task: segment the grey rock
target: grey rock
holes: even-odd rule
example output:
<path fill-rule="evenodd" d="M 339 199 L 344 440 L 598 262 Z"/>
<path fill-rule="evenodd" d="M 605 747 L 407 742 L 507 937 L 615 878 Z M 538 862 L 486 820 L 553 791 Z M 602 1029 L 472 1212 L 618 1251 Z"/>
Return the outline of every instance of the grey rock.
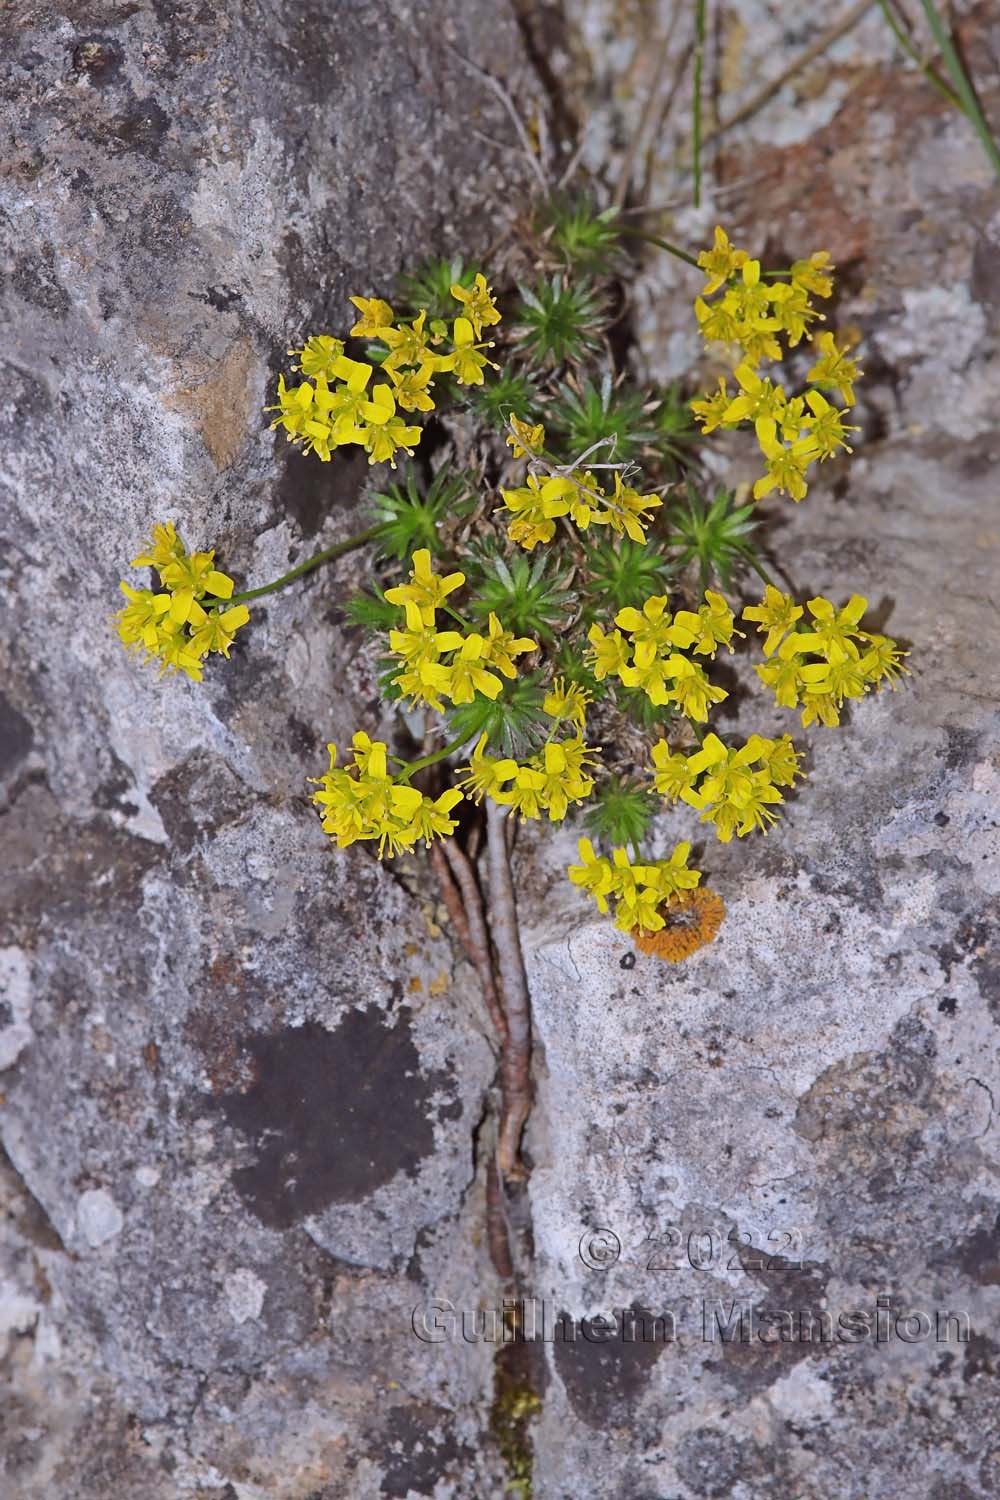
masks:
<path fill-rule="evenodd" d="M 395 276 L 433 250 L 475 256 L 497 229 L 483 204 L 516 203 L 525 170 L 511 137 L 503 107 L 462 57 L 530 92 L 534 86 L 511 12 L 487 4 L 156 4 L 36 5 L 4 13 L 3 347 L 0 536 L 0 810 L 5 841 L 0 1030 L 8 1224 L 0 1318 L 17 1396 L 4 1406 L 5 1495 L 83 1500 L 131 1495 L 406 1495 L 412 1485 L 454 1495 L 493 1487 L 497 1458 L 477 1442 L 490 1400 L 490 1350 L 426 1350 L 409 1325 L 444 1273 L 466 1303 L 489 1274 L 472 1234 L 483 1216 L 474 1141 L 494 1067 L 476 992 L 411 873 L 389 872 L 362 850 L 338 859 L 319 828 L 306 779 L 326 769 L 325 741 L 380 728 L 373 660 L 338 623 L 359 564 L 351 558 L 256 611 L 251 633 L 201 686 L 158 679 L 123 653 L 108 622 L 151 524 L 172 518 L 191 548 L 216 547 L 219 564 L 247 585 L 264 581 L 360 526 L 364 463 L 316 464 L 275 439 L 264 411 L 287 350 L 311 332 L 350 326 L 349 294 L 390 291 Z"/>
<path fill-rule="evenodd" d="M 380 726 L 374 662 L 339 621 L 357 563 L 349 558 L 268 605 L 201 687 L 156 678 L 124 657 L 107 626 L 118 580 L 154 520 L 169 519 L 242 581 L 260 583 L 359 525 L 363 465 L 317 465 L 274 443 L 262 412 L 284 349 L 318 327 L 343 328 L 348 292 L 378 292 L 427 248 L 475 252 L 493 237 L 495 206 L 522 202 L 523 171 L 502 106 L 455 52 L 489 65 L 531 109 L 539 97 L 509 8 L 466 3 L 163 5 L 35 5 L 5 18 L 4 373 L 0 393 L 0 823 L 5 845 L 0 971 L 0 1333 L 4 1491 L 22 1500 L 492 1498 L 507 1484 L 490 1410 L 494 1392 L 529 1384 L 543 1404 L 530 1428 L 537 1500 L 985 1497 L 1000 1487 L 997 1044 L 1000 992 L 995 552 L 997 191 L 969 132 L 893 54 L 877 14 L 769 107 L 717 163 L 728 195 L 675 219 L 674 238 L 700 239 L 718 216 L 753 244 L 828 245 L 846 271 L 838 319 L 864 333 L 859 450 L 849 471 L 832 464 L 801 509 L 775 505 L 775 538 L 804 592 L 866 592 L 886 629 L 913 644 L 907 689 L 862 702 L 841 730 L 807 734 L 810 774 L 770 836 L 723 848 L 680 811 L 657 822 L 659 850 L 687 835 L 729 913 L 717 942 L 675 969 L 637 955 L 564 879 L 574 836 L 523 831 L 515 851 L 537 1037 L 537 1095 L 528 1137 L 534 1257 L 524 1289 L 564 1337 L 531 1346 L 516 1369 L 481 1331 L 503 1293 L 487 1263 L 476 1139 L 494 1067 L 482 1005 L 414 868 L 331 854 L 306 797 L 326 741 Z M 537 60 L 590 122 L 589 157 L 616 172 L 656 49 L 620 6 L 589 0 L 576 17 L 539 6 L 526 19 Z M 635 288 L 634 315 L 647 372 L 670 380 L 699 359 L 687 274 L 651 260 Z M 797 18 L 795 37 L 753 0 L 734 105 L 760 84 L 783 46 L 806 44 L 824 17 Z M 792 728 L 738 667 L 722 730 Z M 656 146 L 649 197 L 677 196 L 666 169 L 686 130 L 682 100 Z M 753 476 L 756 460 L 733 446 L 718 471 L 732 482 Z"/>

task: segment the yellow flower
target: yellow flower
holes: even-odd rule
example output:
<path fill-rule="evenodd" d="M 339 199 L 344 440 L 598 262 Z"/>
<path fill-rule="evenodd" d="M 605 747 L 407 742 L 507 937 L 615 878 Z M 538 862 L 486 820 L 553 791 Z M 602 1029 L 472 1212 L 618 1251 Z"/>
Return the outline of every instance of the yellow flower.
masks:
<path fill-rule="evenodd" d="M 506 442 L 512 449 L 512 455 L 515 459 L 540 453 L 544 446 L 545 436 L 545 429 L 543 424 L 532 425 L 511 413 L 509 424 L 511 429 L 506 438 Z"/>
<path fill-rule="evenodd" d="M 480 337 L 484 327 L 498 324 L 501 320 L 501 315 L 495 305 L 483 274 L 477 273 L 473 288 L 469 289 L 458 284 L 451 285 L 451 296 L 462 304 L 467 318 L 472 325 L 476 338 Z"/>
<path fill-rule="evenodd" d="M 462 644 L 462 636 L 456 631 L 437 632 L 432 625 L 425 624 L 422 612 L 415 603 L 406 602 L 406 630 L 394 630 L 389 631 L 389 647 L 404 662 L 404 669 L 394 680 L 402 695 L 418 703 L 426 703 L 439 712 L 443 711 L 442 696 L 450 693 L 452 678 L 450 668 L 441 662 L 441 653 L 456 650 Z"/>
<path fill-rule="evenodd" d="M 832 645 L 847 653 L 851 648 L 852 640 L 858 633 L 857 628 L 868 606 L 867 598 L 858 594 L 853 594 L 846 605 L 837 611 L 830 600 L 820 595 L 807 601 L 806 606 L 813 618 L 811 633 L 800 638 L 809 643 L 804 649 L 812 649 L 818 644 L 824 651 Z M 855 646 L 854 655 L 858 654 Z"/>
<path fill-rule="evenodd" d="M 588 632 L 588 640 L 591 646 L 590 654 L 593 663 L 595 679 L 602 681 L 609 675 L 620 676 L 622 670 L 628 666 L 630 659 L 630 647 L 619 630 L 615 630 L 608 635 L 595 623 Z"/>
<path fill-rule="evenodd" d="M 849 453 L 853 451 L 846 441 L 846 433 L 861 430 L 852 426 L 845 426 L 842 413 L 830 404 L 818 390 L 809 390 L 805 396 L 805 401 L 813 415 L 804 421 L 811 438 L 816 447 L 821 461 L 833 456 L 840 447 Z"/>
<path fill-rule="evenodd" d="M 302 348 L 288 350 L 289 355 L 300 357 L 300 362 L 292 368 L 299 370 L 308 379 L 319 375 L 330 377 L 333 372 L 333 364 L 344 352 L 344 342 L 329 335 L 316 335 L 309 338 Z"/>
<path fill-rule="evenodd" d="M 457 820 L 450 817 L 451 809 L 463 800 L 461 791 L 456 788 L 449 788 L 434 800 L 425 795 L 413 815 L 411 825 L 417 839 L 422 839 L 428 847 L 434 837 L 443 837 L 451 835 L 458 826 Z"/>
<path fill-rule="evenodd" d="M 126 647 L 133 649 L 141 644 L 150 656 L 158 652 L 161 637 L 161 627 L 170 608 L 171 596 L 167 593 L 156 593 L 147 589 L 136 590 L 122 580 L 120 588 L 130 602 L 113 617 L 119 637 Z"/>
<path fill-rule="evenodd" d="M 747 252 L 732 246 L 726 233 L 720 226 L 716 226 L 714 232 L 714 244 L 711 249 L 700 252 L 697 258 L 698 266 L 708 273 L 709 278 L 703 289 L 703 295 L 709 296 L 720 288 L 736 270 L 743 266 L 748 259 Z"/>
<path fill-rule="evenodd" d="M 544 784 L 540 789 L 540 803 L 547 810 L 550 821 L 560 821 L 565 818 L 569 805 L 585 800 L 593 790 L 594 781 L 585 768 L 594 760 L 580 733 L 575 738 L 545 744 L 540 756 L 541 764 L 538 768 L 544 775 Z"/>
<path fill-rule="evenodd" d="M 607 895 L 614 890 L 615 878 L 611 863 L 608 859 L 596 856 L 591 840 L 587 838 L 579 840 L 578 849 L 581 865 L 568 867 L 567 873 L 571 881 L 580 887 L 596 901 L 599 911 L 603 914 L 608 912 Z"/>
<path fill-rule="evenodd" d="M 131 567 L 150 566 L 160 571 L 165 566 L 185 555 L 186 551 L 183 543 L 177 535 L 172 521 L 154 526 L 151 539 L 145 546 L 145 550 L 138 556 L 132 560 Z"/>
<path fill-rule="evenodd" d="M 415 410 L 430 411 L 435 409 L 435 403 L 430 394 L 432 371 L 429 365 L 425 365 L 418 369 L 399 370 L 392 368 L 389 373 L 395 387 L 395 395 L 399 404 L 404 410 L 411 411 Z"/>
<path fill-rule="evenodd" d="M 219 652 L 228 659 L 230 647 L 237 630 L 247 624 L 250 618 L 249 610 L 242 603 L 225 610 L 213 610 L 207 613 L 196 603 L 195 613 L 189 621 L 191 628 L 190 649 L 199 657 L 211 652 Z"/>
<path fill-rule="evenodd" d="M 770 418 L 780 422 L 788 401 L 781 386 L 776 386 L 768 379 L 762 379 L 748 362 L 744 361 L 735 368 L 734 375 L 743 393 L 731 401 L 721 419 L 726 423 L 736 423 L 748 419 L 756 422 L 760 418 Z"/>
<path fill-rule="evenodd" d="M 518 638 L 511 632 L 504 630 L 496 614 L 491 612 L 488 621 L 488 633 L 483 647 L 484 660 L 508 678 L 514 678 L 517 672 L 512 657 L 537 649 L 537 643 L 529 637 Z"/>
<path fill-rule="evenodd" d="M 609 897 L 615 901 L 615 925 L 620 930 L 633 933 L 658 931 L 665 925 L 661 907 L 684 892 L 693 890 L 700 882 L 701 872 L 687 868 L 690 846 L 687 842 L 677 844 L 670 858 L 650 863 L 633 862 L 623 848 L 614 849 L 611 861 L 596 855 L 589 838 L 579 842 L 581 864 L 567 868 L 570 880 L 593 898 L 602 914 L 608 911 Z"/>
<path fill-rule="evenodd" d="M 830 254 L 827 250 L 814 251 L 808 259 L 802 259 L 794 262 L 791 268 L 791 281 L 794 286 L 800 287 L 806 292 L 826 298 L 832 294 L 833 286 L 832 272 L 836 269 L 830 262 Z"/>
<path fill-rule="evenodd" d="M 426 321 L 426 311 L 421 311 L 412 324 L 385 327 L 380 330 L 380 338 L 390 348 L 390 353 L 383 362 L 382 369 L 389 373 L 403 366 L 418 365 L 433 358 L 424 326 Z"/>
<path fill-rule="evenodd" d="M 389 304 L 378 298 L 365 298 L 353 296 L 348 299 L 362 315 L 350 330 L 350 335 L 358 337 L 379 337 L 384 329 L 393 323 L 393 312 Z"/>
<path fill-rule="evenodd" d="M 639 666 L 648 665 L 653 659 L 659 647 L 671 644 L 671 615 L 667 608 L 667 596 L 651 596 L 645 600 L 641 612 L 633 607 L 622 608 L 614 617 L 614 623 L 631 635 L 635 663 Z"/>
<path fill-rule="evenodd" d="M 306 434 L 306 423 L 313 418 L 314 387 L 305 381 L 295 387 L 286 387 L 284 376 L 279 375 L 276 405 L 264 408 L 268 411 L 277 411 L 281 414 L 270 424 L 271 430 L 279 426 L 284 427 L 289 441 L 301 440 Z"/>
<path fill-rule="evenodd" d="M 701 424 L 703 434 L 707 435 L 719 428 L 726 426 L 726 413 L 733 399 L 728 390 L 726 378 L 721 375 L 718 379 L 719 390 L 711 396 L 703 396 L 689 402 L 690 408 Z"/>
<path fill-rule="evenodd" d="M 448 691 L 453 703 L 459 705 L 473 702 L 477 692 L 494 701 L 502 690 L 501 680 L 486 669 L 489 659 L 484 639 L 481 634 L 473 633 L 464 638 L 450 665 L 450 685 Z"/>
<path fill-rule="evenodd" d="M 732 651 L 731 639 L 734 633 L 742 638 L 743 633 L 735 630 L 734 614 L 721 594 L 710 590 L 705 590 L 705 602 L 698 610 L 699 636 L 693 647 L 696 654 L 707 654 L 714 657 L 719 645 L 725 645 Z"/>
<path fill-rule="evenodd" d="M 495 793 L 494 800 L 500 804 L 509 806 L 519 813 L 522 821 L 538 819 L 544 809 L 542 796 L 546 783 L 545 774 L 533 763 L 518 765 L 512 783 L 501 792 Z"/>
<path fill-rule="evenodd" d="M 155 655 L 161 664 L 161 676 L 183 672 L 191 681 L 200 682 L 203 676 L 200 659 L 192 648 L 190 637 L 185 634 L 182 628 L 162 628 Z"/>
<path fill-rule="evenodd" d="M 453 787 L 433 801 L 416 789 L 387 775 L 387 746 L 360 732 L 353 737 L 354 767 L 338 769 L 336 745 L 328 745 L 330 761 L 328 773 L 312 781 L 322 788 L 312 797 L 322 810 L 322 827 L 343 849 L 358 840 L 378 840 L 380 857 L 411 849 L 421 837 L 428 845 L 433 837 L 451 835 L 458 823 L 448 815 L 461 798 L 461 792 Z"/>
<path fill-rule="evenodd" d="M 518 768 L 517 761 L 510 758 L 496 758 L 485 755 L 487 736 L 484 732 L 478 741 L 468 766 L 463 768 L 466 774 L 460 785 L 469 788 L 468 796 L 478 804 L 486 795 L 496 800 L 506 784 L 516 775 Z"/>
<path fill-rule="evenodd" d="M 387 461 L 395 468 L 395 454 L 399 447 L 412 456 L 413 447 L 420 441 L 421 431 L 419 427 L 405 424 L 402 418 L 396 415 L 396 406 L 391 386 L 383 383 L 375 386 L 370 399 L 361 404 L 360 413 L 365 424 L 364 435 L 364 444 L 369 454 L 368 464 Z"/>
<path fill-rule="evenodd" d="M 894 691 L 901 674 L 909 675 L 909 669 L 903 665 L 903 659 L 908 653 L 901 650 L 895 641 L 883 635 L 862 633 L 862 638 L 868 642 L 868 648 L 864 653 L 859 665 L 869 681 L 880 686 L 884 679 Z"/>
<path fill-rule="evenodd" d="M 538 542 L 548 543 L 555 533 L 555 520 L 544 510 L 540 493 L 540 482 L 536 476 L 529 475 L 525 486 L 500 492 L 505 506 L 514 517 L 508 527 L 507 538 L 531 552 Z"/>
<path fill-rule="evenodd" d="M 625 533 L 635 542 L 644 543 L 646 539 L 644 526 L 650 522 L 643 512 L 660 507 L 663 503 L 660 497 L 654 494 L 643 496 L 635 489 L 624 484 L 620 474 L 617 470 L 614 475 L 615 492 L 608 500 L 608 513 L 594 518 L 606 521 L 618 535 Z"/>
<path fill-rule="evenodd" d="M 820 356 L 807 374 L 807 380 L 823 389 L 837 392 L 847 405 L 853 405 L 853 384 L 862 374 L 855 360 L 848 358 L 849 344 L 838 347 L 833 332 L 825 332 L 812 340 L 812 348 Z"/>
<path fill-rule="evenodd" d="M 711 683 L 703 669 L 682 657 L 671 658 L 675 675 L 671 698 L 684 714 L 698 723 L 707 722 L 710 705 L 722 701 L 729 696 L 727 691 Z M 681 664 L 687 670 L 681 670 Z"/>
<path fill-rule="evenodd" d="M 556 677 L 543 703 L 543 712 L 558 722 L 564 720 L 577 724 L 581 730 L 585 727 L 587 706 L 591 700 L 592 695 L 580 685 L 575 683 L 567 684 L 562 677 Z"/>
<path fill-rule="evenodd" d="M 740 328 L 738 317 L 740 306 L 739 300 L 727 293 L 724 297 L 711 304 L 706 303 L 702 297 L 695 298 L 694 308 L 702 336 L 708 341 L 715 341 L 728 343 L 736 341 L 739 336 Z"/>
<path fill-rule="evenodd" d="M 765 595 L 760 605 L 750 606 L 743 610 L 742 619 L 759 622 L 757 628 L 759 633 L 767 632 L 763 649 L 765 657 L 770 657 L 780 644 L 786 634 L 803 615 L 803 608 L 795 604 L 791 595 L 785 594 L 769 583 L 765 589 Z"/>
<path fill-rule="evenodd" d="M 824 317 L 811 304 L 808 292 L 799 284 L 777 283 L 772 292 L 773 316 L 777 318 L 780 327 L 786 334 L 789 347 L 795 347 L 806 333 L 810 323 Z"/>
<path fill-rule="evenodd" d="M 492 347 L 492 343 L 481 344 L 475 342 L 475 334 L 471 320 L 460 316 L 453 321 L 453 351 L 443 359 L 442 368 L 452 368 L 459 384 L 482 384 L 484 380 L 483 367 L 489 364 L 491 368 L 499 368 L 482 353 L 483 349 Z"/>
<path fill-rule="evenodd" d="M 435 611 L 449 595 L 465 583 L 465 575 L 459 571 L 446 575 L 438 575 L 432 569 L 430 549 L 418 549 L 413 553 L 409 583 L 386 590 L 384 596 L 389 603 L 404 606 L 412 603 L 420 610 L 424 624 L 433 625 Z"/>
<path fill-rule="evenodd" d="M 686 792 L 691 791 L 696 774 L 690 767 L 688 757 L 681 753 L 671 751 L 666 741 L 661 738 L 652 746 L 651 755 L 654 768 L 653 785 L 659 793 L 671 802 L 675 802 Z"/>
<path fill-rule="evenodd" d="M 817 446 L 811 437 L 800 438 L 786 446 L 764 430 L 767 419 L 762 419 L 758 429 L 758 438 L 767 463 L 766 473 L 754 483 L 753 494 L 755 499 L 763 498 L 774 489 L 788 493 L 794 501 L 799 502 L 805 497 L 808 487 L 805 477 L 808 466 L 817 456 Z"/>

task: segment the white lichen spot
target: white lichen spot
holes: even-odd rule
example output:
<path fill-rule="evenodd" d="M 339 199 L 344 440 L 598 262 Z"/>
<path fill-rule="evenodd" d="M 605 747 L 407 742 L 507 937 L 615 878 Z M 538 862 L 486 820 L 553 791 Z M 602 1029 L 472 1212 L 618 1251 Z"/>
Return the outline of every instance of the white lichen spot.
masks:
<path fill-rule="evenodd" d="M 267 1288 L 266 1283 L 248 1268 L 241 1267 L 227 1276 L 224 1282 L 224 1289 L 231 1316 L 234 1322 L 240 1325 L 260 1317 Z"/>
<path fill-rule="evenodd" d="M 124 1216 L 111 1195 L 105 1189 L 93 1189 L 82 1193 L 77 1206 L 77 1224 L 79 1231 L 91 1248 L 98 1248 L 119 1234 L 124 1226 Z"/>
<path fill-rule="evenodd" d="M 27 958 L 19 947 L 0 948 L 0 1072 L 12 1066 L 34 1036 L 29 1023 L 32 1006 L 32 986 Z"/>

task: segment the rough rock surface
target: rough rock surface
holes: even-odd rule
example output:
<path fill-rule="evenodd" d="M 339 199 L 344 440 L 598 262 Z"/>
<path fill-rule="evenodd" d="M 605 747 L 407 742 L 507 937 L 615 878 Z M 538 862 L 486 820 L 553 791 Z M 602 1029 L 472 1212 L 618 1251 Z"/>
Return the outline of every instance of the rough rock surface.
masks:
<path fill-rule="evenodd" d="M 493 1065 L 479 1002 L 429 909 L 372 859 L 335 860 L 307 799 L 306 777 L 325 769 L 324 742 L 378 722 L 374 681 L 339 613 L 348 577 L 344 563 L 255 613 L 254 643 L 198 688 L 129 662 L 107 626 L 120 577 L 154 521 L 173 518 L 191 547 L 216 546 L 222 567 L 256 584 L 358 527 L 359 464 L 312 464 L 277 443 L 262 412 L 285 349 L 319 326 L 344 327 L 347 294 L 379 291 L 423 253 L 484 246 L 483 200 L 509 199 L 524 168 L 473 133 L 509 140 L 510 121 L 461 55 L 532 86 L 511 14 L 490 4 L 29 4 L 4 11 L 4 288 L 0 758 L 4 868 L 0 1053 L 8 1242 L 0 1307 L 4 1343 L 3 1494 L 22 1497 L 399 1495 L 451 1479 L 489 1494 L 498 1460 L 479 1440 L 493 1360 L 484 1347 L 427 1352 L 409 1330 L 410 1310 L 439 1274 L 474 1301 L 484 1277 L 474 1139 Z"/>
<path fill-rule="evenodd" d="M 660 1343 L 596 1334 L 546 1346 L 550 1380 L 536 1435 L 536 1493 L 563 1499 L 581 1493 L 621 1497 L 989 1497 L 1000 1485 L 997 1316 L 1000 1309 L 1000 669 L 997 662 L 997 284 L 1000 191 L 969 129 L 911 69 L 892 66 L 878 11 L 707 159 L 706 208 L 655 225 L 672 240 L 701 241 L 718 218 L 740 243 L 767 245 L 774 258 L 824 245 L 844 274 L 835 326 L 857 326 L 867 378 L 859 390 L 863 445 L 849 466 L 800 506 L 775 505 L 774 545 L 804 595 L 866 593 L 883 628 L 913 645 L 907 690 L 861 702 L 841 730 L 808 730 L 809 776 L 769 838 L 722 847 L 682 811 L 663 819 L 662 853 L 687 836 L 729 912 L 717 942 L 675 969 L 644 957 L 604 922 L 573 919 L 580 906 L 559 878 L 562 849 L 525 847 L 521 880 L 546 889 L 531 936 L 531 985 L 545 1068 L 532 1128 L 535 1295 L 575 1321 L 632 1309 L 673 1314 L 675 1337 Z M 643 347 L 652 373 L 676 378 L 700 358 L 686 271 L 662 256 L 637 292 Z M 716 45 L 731 68 L 727 115 L 749 97 L 811 34 L 781 35 L 781 7 L 752 6 L 731 17 Z M 586 7 L 598 75 L 651 77 L 656 49 L 633 46 L 602 74 L 602 43 L 625 45 L 609 7 Z M 767 733 L 799 726 L 764 700 L 741 670 L 744 691 L 725 705 L 721 725 Z M 964 35 L 969 58 L 995 56 L 1000 34 L 988 7 L 979 7 Z M 593 126 L 605 150 L 640 104 L 613 99 Z M 753 476 L 757 460 L 732 446 L 727 477 Z M 676 180 L 653 170 L 649 202 L 676 196 Z M 676 132 L 661 145 L 667 162 L 687 128 L 682 104 Z M 943 1317 L 952 1310 L 968 1318 L 968 1341 Z M 984 101 L 1000 119 L 987 66 Z"/>
<path fill-rule="evenodd" d="M 24 1500 L 500 1497 L 506 1478 L 490 1430 L 495 1347 L 475 1337 L 427 1344 L 411 1332 L 412 1309 L 441 1297 L 469 1313 L 501 1296 L 478 1235 L 484 1213 L 473 1145 L 492 1064 L 478 999 L 425 901 L 370 860 L 332 860 L 304 794 L 325 742 L 377 717 L 376 684 L 339 616 L 349 560 L 255 614 L 253 640 L 199 688 L 157 679 L 123 659 L 105 628 L 120 570 L 153 520 L 169 516 L 241 578 L 257 583 L 354 528 L 359 468 L 310 464 L 275 446 L 260 412 L 281 350 L 324 320 L 340 326 L 347 292 L 378 290 L 425 248 L 467 246 L 519 163 L 477 137 L 512 138 L 504 111 L 450 47 L 530 86 L 517 28 L 504 5 L 29 4 L 6 12 L 5 218 L 0 799 L 5 921 L 0 936 L 0 1199 L 1 1491 Z M 717 216 L 776 255 L 824 243 L 847 274 L 838 318 L 863 332 L 862 451 L 794 511 L 778 502 L 775 535 L 803 591 L 868 592 L 887 630 L 912 642 L 914 675 L 906 691 L 860 703 L 843 730 L 809 733 L 810 776 L 767 841 L 697 850 L 730 912 L 717 943 L 675 970 L 638 956 L 564 884 L 566 839 L 517 846 L 540 1058 L 530 1139 L 535 1296 L 572 1321 L 633 1309 L 631 1340 L 587 1329 L 535 1352 L 534 1493 L 543 1500 L 694 1500 L 702 1496 L 984 1499 L 1000 1490 L 997 1042 L 1000 1003 L 995 604 L 1000 196 L 970 131 L 893 52 L 874 13 L 713 156 L 704 213 L 678 215 L 675 236 L 698 240 Z M 534 7 L 528 41 L 570 116 L 587 115 L 594 164 L 620 160 L 671 7 Z M 829 19 L 802 17 L 791 35 L 758 0 L 724 17 L 712 57 L 736 106 Z M 644 355 L 657 376 L 683 374 L 697 355 L 686 276 L 656 260 L 636 291 Z M 808 1341 L 802 1327 L 879 1309 L 888 1339 Z M 650 198 L 678 196 L 668 162 L 684 136 L 681 94 L 650 169 Z M 905 1340 L 917 1311 L 967 1314 L 972 1336 Z M 779 726 L 761 698 L 733 697 L 723 724 Z M 969 56 L 995 54 L 1000 40 L 984 6 L 970 20 Z M 642 1317 L 671 1311 L 676 1337 L 644 1343 Z M 691 831 L 680 815 L 662 819 L 663 846 Z"/>

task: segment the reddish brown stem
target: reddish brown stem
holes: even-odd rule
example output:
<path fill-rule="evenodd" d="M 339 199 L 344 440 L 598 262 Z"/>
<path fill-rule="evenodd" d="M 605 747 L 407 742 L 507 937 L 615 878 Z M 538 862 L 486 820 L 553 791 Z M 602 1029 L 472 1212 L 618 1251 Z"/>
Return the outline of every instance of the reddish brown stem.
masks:
<path fill-rule="evenodd" d="M 487 1167 L 486 1186 L 486 1224 L 488 1245 L 492 1264 L 499 1277 L 506 1282 L 512 1280 L 514 1272 L 501 1182 L 495 1159 L 491 1159 Z"/>
<path fill-rule="evenodd" d="M 441 845 L 432 846 L 436 852 L 441 848 L 459 891 L 466 920 L 467 941 L 466 951 L 479 976 L 487 1009 L 501 1045 L 505 1045 L 507 1037 L 507 1022 L 496 984 L 490 953 L 490 947 L 482 900 L 471 861 L 454 839 L 448 839 Z"/>
<path fill-rule="evenodd" d="M 497 1150 L 497 1164 L 502 1177 L 525 1175 L 519 1158 L 520 1138 L 530 1109 L 531 1097 L 530 1067 L 531 1049 L 530 1001 L 519 938 L 515 899 L 506 838 L 508 809 L 488 800 L 487 805 L 487 851 L 489 872 L 491 929 L 500 974 L 507 1027 L 500 1063 L 502 1101 Z"/>

